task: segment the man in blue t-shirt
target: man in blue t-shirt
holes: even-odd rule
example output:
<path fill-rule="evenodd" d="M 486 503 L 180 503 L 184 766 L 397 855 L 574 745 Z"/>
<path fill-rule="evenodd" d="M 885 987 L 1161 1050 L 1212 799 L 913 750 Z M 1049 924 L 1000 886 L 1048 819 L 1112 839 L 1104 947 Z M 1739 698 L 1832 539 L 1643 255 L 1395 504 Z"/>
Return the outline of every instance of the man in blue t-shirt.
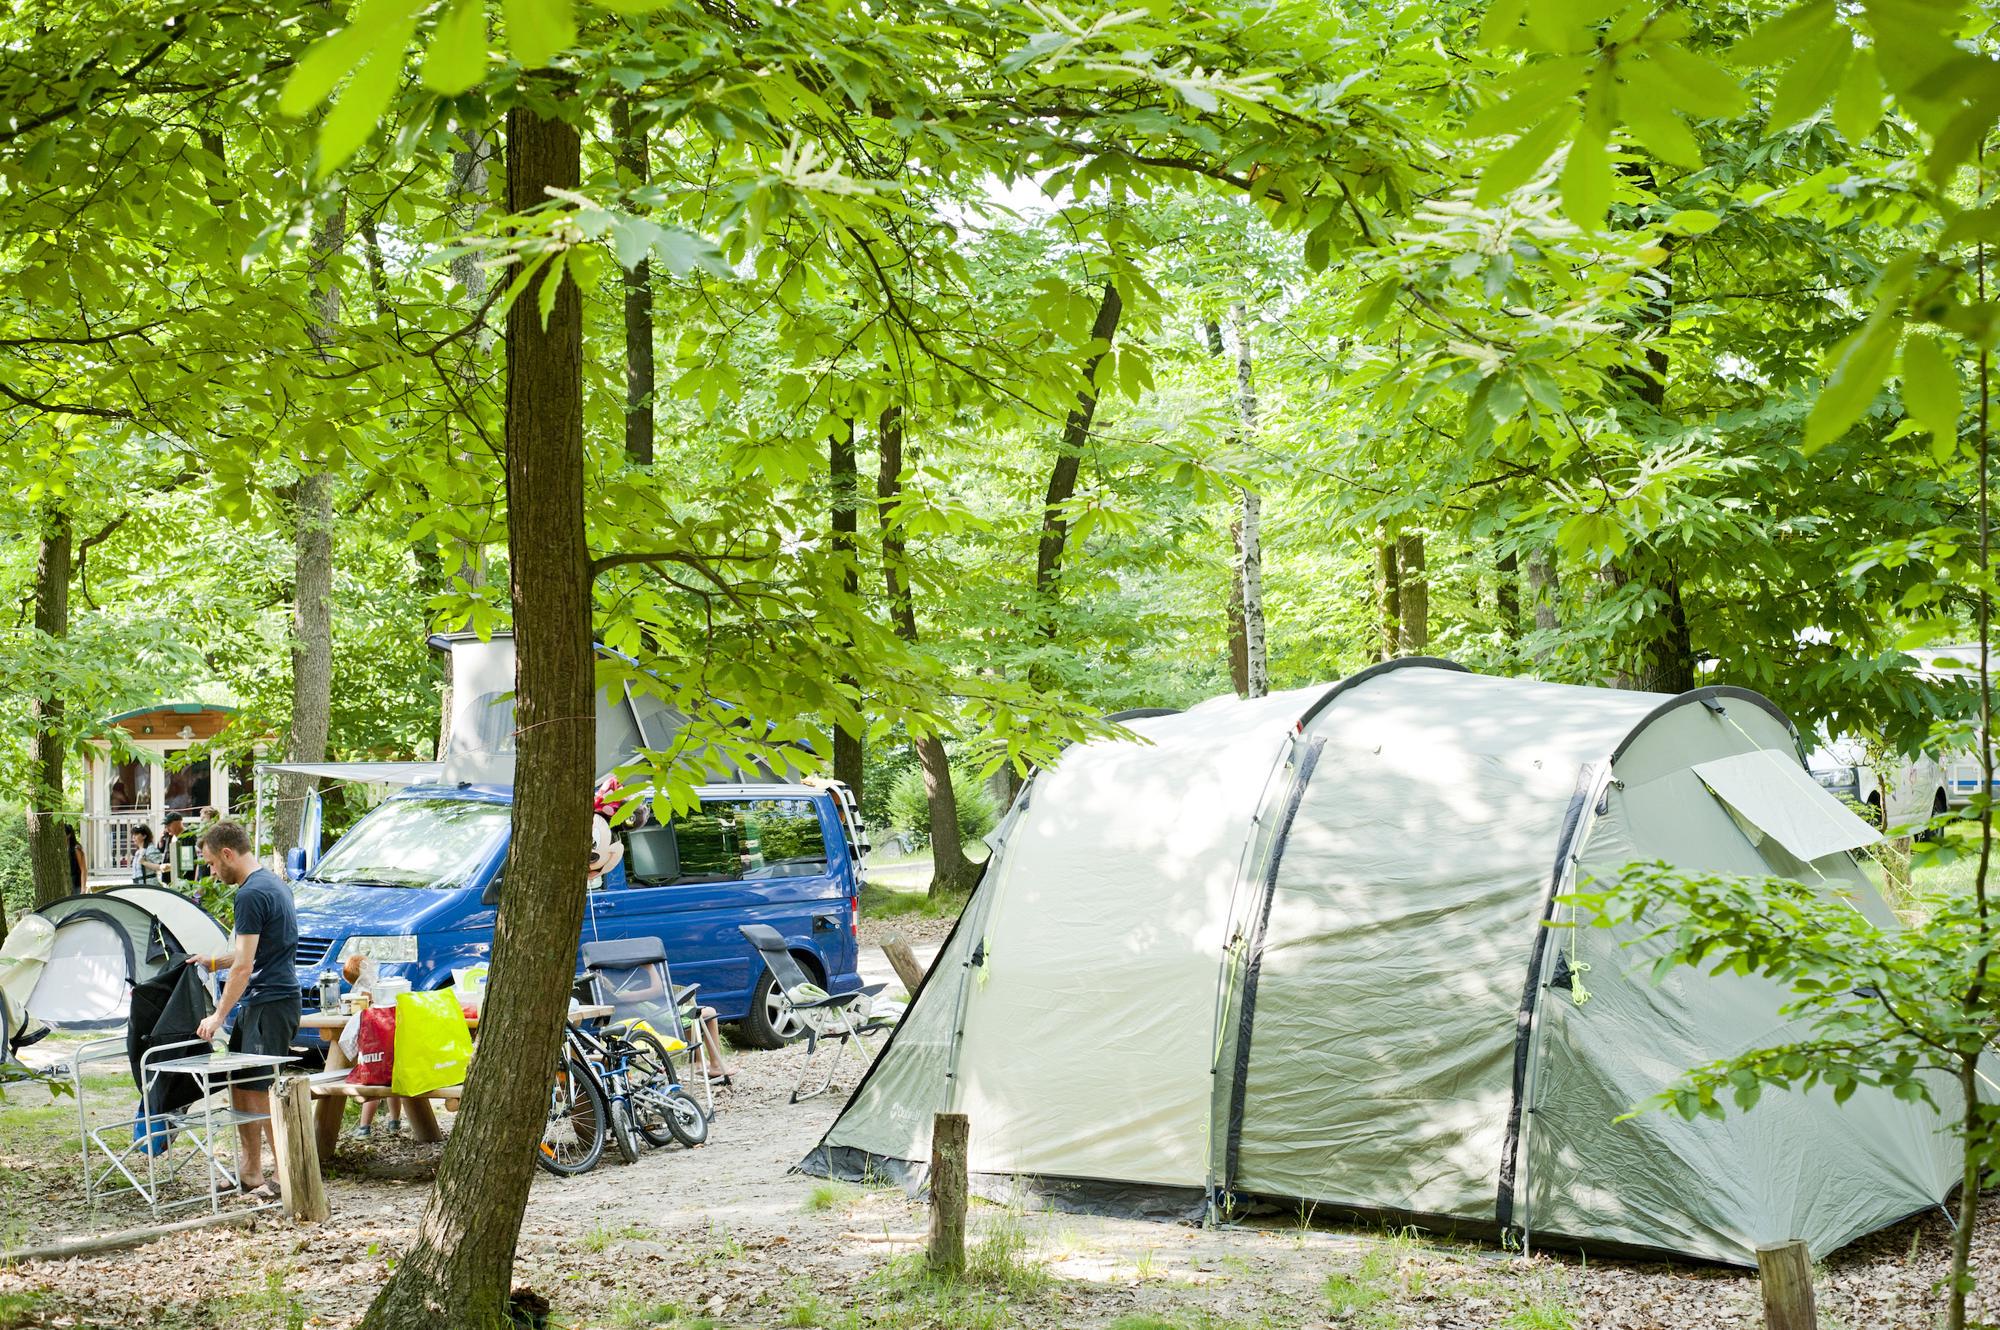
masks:
<path fill-rule="evenodd" d="M 294 902 L 289 886 L 257 862 L 247 831 L 239 824 L 221 821 L 201 834 L 198 849 L 213 876 L 236 888 L 232 954 L 225 956 L 189 957 L 189 963 L 230 972 L 214 1013 L 200 1024 L 198 1037 L 210 1041 L 240 1003 L 227 1047 L 233 1052 L 287 1056 L 300 1024 L 301 1000 L 294 963 L 298 937 Z M 277 1199 L 277 1182 L 264 1176 L 261 1146 L 270 1133 L 268 1088 L 275 1077 L 273 1068 L 258 1068 L 231 1078 L 232 1103 L 241 1112 L 266 1116 L 239 1126 L 239 1175 L 241 1188 L 264 1199 Z"/>

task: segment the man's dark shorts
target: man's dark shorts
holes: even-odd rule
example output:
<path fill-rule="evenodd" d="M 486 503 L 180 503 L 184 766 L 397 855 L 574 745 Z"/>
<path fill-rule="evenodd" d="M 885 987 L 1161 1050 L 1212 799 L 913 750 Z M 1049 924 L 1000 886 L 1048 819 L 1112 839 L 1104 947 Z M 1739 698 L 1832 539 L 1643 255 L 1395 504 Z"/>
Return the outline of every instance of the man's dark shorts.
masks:
<path fill-rule="evenodd" d="M 231 1052 L 288 1056 L 298 1030 L 301 1016 L 300 998 L 293 997 L 239 1007 L 229 1038 L 228 1047 Z M 230 1082 L 232 1086 L 255 1090 L 268 1088 L 275 1079 L 275 1068 L 247 1069 L 232 1076 Z"/>

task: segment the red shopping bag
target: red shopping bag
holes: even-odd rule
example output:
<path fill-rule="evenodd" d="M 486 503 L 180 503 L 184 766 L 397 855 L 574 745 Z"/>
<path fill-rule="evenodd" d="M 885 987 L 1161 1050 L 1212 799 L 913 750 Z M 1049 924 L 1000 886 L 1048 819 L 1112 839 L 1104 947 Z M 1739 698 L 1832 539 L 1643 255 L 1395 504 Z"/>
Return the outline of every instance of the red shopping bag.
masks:
<path fill-rule="evenodd" d="M 395 1033 L 395 1011 L 393 1007 L 370 1008 L 360 1013 L 360 1022 L 357 1034 L 358 1055 L 347 1079 L 353 1085 L 388 1086 L 391 1082 L 394 1059 Z"/>

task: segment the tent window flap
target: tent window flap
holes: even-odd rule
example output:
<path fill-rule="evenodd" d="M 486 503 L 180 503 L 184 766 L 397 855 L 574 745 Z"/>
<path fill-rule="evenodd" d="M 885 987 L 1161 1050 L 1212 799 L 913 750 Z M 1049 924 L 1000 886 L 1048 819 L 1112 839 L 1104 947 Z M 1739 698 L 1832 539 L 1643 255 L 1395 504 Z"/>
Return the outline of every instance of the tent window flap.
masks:
<path fill-rule="evenodd" d="M 1775 750 L 1763 749 L 1694 765 L 1693 769 L 1712 793 L 1728 807 L 1755 842 L 1768 836 L 1796 858 L 1809 862 L 1831 854 L 1858 849 L 1881 840 L 1880 833 L 1819 786 L 1798 762 Z"/>

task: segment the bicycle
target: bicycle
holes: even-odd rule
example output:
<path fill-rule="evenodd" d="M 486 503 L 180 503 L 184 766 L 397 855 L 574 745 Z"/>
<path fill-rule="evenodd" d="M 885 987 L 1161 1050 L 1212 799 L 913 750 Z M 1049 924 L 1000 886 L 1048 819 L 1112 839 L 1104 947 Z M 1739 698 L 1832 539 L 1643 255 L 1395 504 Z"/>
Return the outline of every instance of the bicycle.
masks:
<path fill-rule="evenodd" d="M 678 1082 L 670 1054 L 656 1033 L 642 1023 L 620 1022 L 597 1034 L 581 1029 L 572 1032 L 576 1045 L 589 1051 L 587 1062 L 599 1075 L 610 1109 L 611 1135 L 626 1163 L 637 1161 L 639 1138 L 656 1147 L 664 1147 L 671 1138 L 692 1149 L 706 1141 L 709 1120 Z"/>
<path fill-rule="evenodd" d="M 562 1177 L 588 1172 L 600 1161 L 607 1141 L 615 1144 L 621 1158 L 629 1164 L 638 1158 L 640 1137 L 657 1148 L 677 1139 L 690 1149 L 706 1141 L 708 1120 L 696 1103 L 678 1083 L 667 1048 L 650 1029 L 625 1026 L 606 1030 L 601 1036 L 572 1026 L 565 1031 L 562 1062 L 551 1095 L 551 1106 L 537 1160 L 545 1169 Z"/>
<path fill-rule="evenodd" d="M 584 1060 L 576 1058 L 567 1037 L 550 1094 L 550 1104 L 543 1137 L 537 1152 L 537 1163 L 557 1176 L 573 1176 L 590 1171 L 600 1161 L 608 1132 L 609 1109 L 603 1088 Z"/>

